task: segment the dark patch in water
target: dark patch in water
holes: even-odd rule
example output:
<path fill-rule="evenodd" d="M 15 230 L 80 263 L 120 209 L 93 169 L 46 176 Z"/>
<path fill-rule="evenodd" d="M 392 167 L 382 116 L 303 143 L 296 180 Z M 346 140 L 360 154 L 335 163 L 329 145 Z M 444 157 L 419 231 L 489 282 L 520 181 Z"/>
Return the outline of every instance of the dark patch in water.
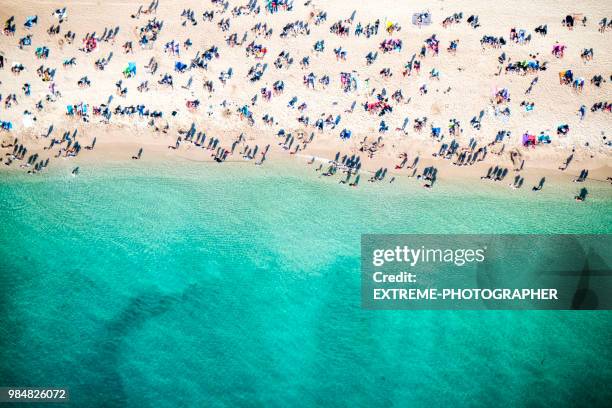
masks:
<path fill-rule="evenodd" d="M 181 299 L 177 297 L 161 294 L 157 289 L 142 293 L 130 299 L 127 306 L 108 324 L 103 328 L 100 336 L 99 349 L 94 351 L 89 360 L 82 365 L 97 373 L 96 375 L 87 379 L 95 383 L 86 383 L 79 387 L 86 398 L 89 406 L 94 407 L 126 406 L 128 400 L 118 367 L 120 363 L 120 347 L 124 338 L 129 335 L 132 331 L 140 329 L 146 322 L 167 312 Z M 71 393 L 76 396 L 76 389 Z"/>

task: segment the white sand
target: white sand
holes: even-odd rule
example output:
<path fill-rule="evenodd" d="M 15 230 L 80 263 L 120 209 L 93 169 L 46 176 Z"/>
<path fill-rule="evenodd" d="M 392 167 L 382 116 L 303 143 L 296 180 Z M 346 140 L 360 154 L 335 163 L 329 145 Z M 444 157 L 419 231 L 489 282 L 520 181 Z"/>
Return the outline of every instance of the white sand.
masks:
<path fill-rule="evenodd" d="M 155 15 L 130 18 L 140 5 L 133 1 L 74 1 L 66 2 L 27 0 L 17 2 L 1 0 L 2 21 L 15 14 L 17 29 L 15 37 L 0 35 L 0 47 L 7 61 L 0 75 L 2 99 L 15 92 L 20 104 L 0 109 L 0 119 L 13 121 L 14 131 L 1 134 L 4 142 L 17 137 L 32 152 L 41 152 L 47 158 L 58 150 L 43 151 L 50 141 L 39 136 L 52 124 L 56 127 L 52 137 L 60 138 L 63 131 L 78 128 L 83 146 L 97 137 L 96 150 L 80 152 L 79 162 L 86 161 L 88 156 L 131 157 L 140 146 L 145 146 L 145 154 L 185 156 L 210 160 L 210 152 L 184 144 L 177 153 L 166 148 L 176 140 L 178 128 L 187 129 L 192 122 L 209 136 L 219 137 L 227 149 L 240 133 L 244 133 L 250 146 L 272 144 L 271 158 L 289 156 L 277 146 L 276 132 L 281 128 L 289 132 L 315 132 L 315 141 L 300 154 L 331 157 L 339 150 L 357 153 L 362 138 L 376 139 L 381 118 L 390 126 L 383 136 L 385 145 L 371 160 L 362 155 L 365 168 L 394 167 L 399 152 L 407 152 L 411 161 L 418 154 L 424 163 L 439 166 L 442 173 L 477 177 L 492 163 L 510 166 L 508 151 L 514 146 L 524 155 L 526 171 L 555 170 L 574 148 L 578 151 L 570 169 L 574 173 L 589 167 L 592 177 L 612 177 L 610 148 L 602 136 L 610 133 L 610 112 L 589 112 L 593 102 L 611 101 L 612 31 L 599 33 L 597 22 L 604 17 L 612 18 L 612 3 L 603 1 L 513 1 L 506 4 L 480 0 L 455 3 L 447 1 L 413 1 L 406 4 L 391 0 L 361 2 L 327 1 L 305 6 L 296 0 L 293 11 L 271 15 L 262 9 L 261 14 L 232 17 L 230 10 L 241 2 L 232 2 L 226 13 L 218 14 L 219 7 L 209 2 L 161 0 Z M 481 147 L 492 141 L 501 128 L 513 132 L 501 157 L 489 155 L 486 161 L 476 166 L 457 168 L 430 155 L 440 147 L 430 136 L 430 124 L 443 128 L 448 143 L 447 125 L 451 117 L 460 120 L 464 133 L 457 139 L 463 147 L 473 137 Z M 66 104 L 88 103 L 91 107 L 105 102 L 113 94 L 112 107 L 144 104 L 150 109 L 162 110 L 171 127 L 166 135 L 153 132 L 141 119 L 113 115 L 110 125 L 100 124 L 100 117 L 91 117 L 89 124 L 65 115 Z M 548 70 L 526 75 L 498 73 L 498 57 L 502 51 L 513 61 L 528 59 L 531 53 L 548 63 Z M 382 118 L 364 111 L 362 104 L 376 99 L 368 93 L 375 87 L 378 93 L 385 87 L 388 96 L 400 88 L 409 103 L 390 102 L 394 111 Z M 284 39 L 278 38 L 284 24 L 300 19 L 308 20 L 311 10 L 326 10 L 329 18 L 318 27 L 311 23 L 311 35 Z M 423 58 L 419 76 L 402 77 L 403 66 L 433 33 L 440 41 L 440 54 Z M 235 113 L 265 86 L 269 88 L 277 80 L 285 81 L 285 92 L 266 103 L 259 94 L 256 106 L 250 106 L 256 122 L 252 128 Z M 214 45 L 219 47 L 220 58 L 210 61 L 208 70 L 195 69 L 182 74 L 173 72 L 175 60 L 189 64 L 195 53 Z M 141 50 L 135 28 L 154 16 L 165 24 L 152 50 Z M 505 122 L 490 113 L 492 90 L 497 87 L 510 89 L 512 116 Z M 115 42 L 101 42 L 91 55 L 78 51 L 87 32 L 101 34 L 105 28 L 119 26 L 121 30 Z M 41 81 L 35 71 L 40 64 L 57 69 L 55 84 L 63 96 L 55 103 L 44 102 L 50 83 Z M 535 135 L 545 130 L 554 142 L 534 149 L 521 147 L 521 135 L 527 131 Z M 586 80 L 584 91 L 578 93 L 559 83 L 558 72 L 567 69 Z M 345 94 L 340 88 L 340 72 L 355 70 L 361 81 L 357 92 Z M 337 20 L 348 18 L 353 10 L 357 11 L 349 38 L 331 34 L 329 28 Z M 378 34 L 368 39 L 352 35 L 357 22 L 372 23 L 378 18 L 382 21 Z M 318 82 L 315 90 L 305 88 L 301 78 L 310 72 L 330 75 L 331 83 L 325 90 Z M 316 131 L 311 125 L 322 115 L 342 115 L 342 120 L 335 130 Z M 68 17 L 59 35 L 49 36 L 45 30 L 57 21 L 51 11 L 67 5 Z M 165 43 L 172 40 L 184 41 L 189 37 L 194 45 L 186 52 L 181 45 L 181 57 L 172 57 L 162 51 Z M 303 114 L 310 117 L 311 126 L 306 128 L 296 121 L 302 113 L 285 106 L 294 95 L 309 106 Z M 269 54 L 261 61 L 246 57 L 244 47 L 252 40 L 267 47 Z M 509 43 L 501 49 L 482 49 L 480 39 L 484 35 L 503 36 Z M 560 24 L 563 16 L 582 12 L 588 19 L 585 28 L 579 21 L 571 32 Z M 384 38 L 401 38 L 403 51 L 384 54 L 377 48 Z M 533 36 L 530 43 L 522 46 L 509 41 L 510 28 L 525 29 Z M 269 64 L 262 80 L 252 83 L 245 77 L 250 67 L 260 61 Z M 275 31 L 270 39 L 256 38 L 249 30 L 256 22 L 267 22 Z M 430 10 L 434 23 L 420 28 L 410 24 L 413 12 Z M 289 69 L 275 69 L 274 59 L 283 50 L 289 51 L 295 62 Z M 198 26 L 181 26 L 180 11 L 189 7 L 194 10 Z M 224 43 L 226 35 L 237 32 L 239 41 L 246 30 L 248 38 L 244 45 L 231 48 Z M 464 16 L 462 23 L 443 28 L 441 22 L 446 17 L 461 10 Z M 94 61 L 113 51 L 113 59 L 103 72 L 94 69 Z M 137 64 L 137 77 L 123 80 L 122 71 L 130 60 Z M 563 60 L 550 55 L 556 41 L 568 45 Z M 145 73 L 144 67 L 153 55 L 161 65 L 154 76 Z M 43 44 L 51 49 L 49 60 L 37 60 L 33 51 Z M 162 74 L 168 72 L 174 76 L 174 89 L 156 84 Z M 420 134 L 413 131 L 414 118 L 428 116 L 428 124 Z M 486 111 L 480 130 L 472 129 L 468 122 L 482 110 Z M 22 26 L 27 15 L 39 15 L 39 24 L 29 31 Z M 401 31 L 389 36 L 384 28 L 387 20 L 401 24 Z M 116 94 L 114 83 L 121 79 L 129 90 L 125 99 Z M 224 87 L 218 79 L 220 73 L 232 67 L 235 74 Z M 19 38 L 33 33 L 32 46 L 20 50 L 17 46 Z M 584 63 L 579 57 L 583 48 L 594 48 L 594 60 Z M 337 61 L 332 50 L 340 45 L 348 52 L 347 61 Z M 16 77 L 9 71 L 13 61 L 23 63 L 27 69 Z M 188 112 L 184 102 L 198 98 L 202 103 L 197 112 Z M 222 33 L 216 24 L 221 17 L 231 19 L 230 31 Z M 569 136 L 558 137 L 555 128 L 564 122 L 571 126 Z M 77 34 L 72 46 L 59 41 L 69 29 Z M 606 80 L 599 89 L 588 82 L 594 74 L 601 74 Z M 380 52 L 375 63 L 366 67 L 365 55 L 372 50 Z M 465 22 L 471 14 L 479 15 L 480 28 L 474 29 Z M 312 49 L 316 40 L 325 40 L 325 52 L 318 56 Z M 92 88 L 81 89 L 76 85 L 79 78 L 88 75 Z M 341 141 L 338 134 L 344 127 L 354 132 L 350 141 Z M 456 56 L 445 51 L 450 41 L 460 39 Z M 266 126 L 260 118 L 269 112 L 279 125 Z M 23 123 L 23 110 L 34 112 L 36 123 Z M 216 90 L 212 95 L 202 88 L 203 81 L 212 79 Z M 535 111 L 527 113 L 519 105 L 521 101 L 535 102 Z M 203 11 L 216 10 L 213 23 L 201 20 Z M 535 26 L 548 24 L 548 35 L 543 37 L 534 32 Z M 407 134 L 395 131 L 407 116 L 410 120 Z M 127 41 L 133 41 L 134 53 L 125 55 L 121 46 Z M 305 55 L 311 55 L 311 66 L 303 70 L 298 63 Z M 62 68 L 63 60 L 76 56 L 77 67 Z M 32 85 L 32 95 L 26 98 L 20 88 L 26 81 Z M 142 94 L 135 89 L 145 79 L 152 90 Z M 393 77 L 384 80 L 378 72 L 387 67 L 392 69 Z M 581 122 L 576 112 L 583 103 L 587 108 L 586 118 Z M 523 94 L 535 76 L 540 78 L 530 95 Z M 440 81 L 428 79 L 432 67 L 440 71 Z M 46 108 L 39 113 L 33 105 L 42 98 Z M 427 84 L 429 91 L 424 97 L 418 94 L 420 85 Z M 189 91 L 181 88 L 191 75 L 194 81 Z M 353 101 L 358 101 L 354 113 L 345 113 Z M 226 100 L 229 114 L 219 105 Z M 175 118 L 169 116 L 172 110 L 180 112 Z"/>

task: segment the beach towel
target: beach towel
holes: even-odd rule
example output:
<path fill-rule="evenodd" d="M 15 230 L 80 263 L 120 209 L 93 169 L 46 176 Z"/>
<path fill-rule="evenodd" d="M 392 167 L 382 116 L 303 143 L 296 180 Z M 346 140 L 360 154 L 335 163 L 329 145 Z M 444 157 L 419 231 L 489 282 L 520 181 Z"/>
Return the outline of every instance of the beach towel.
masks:
<path fill-rule="evenodd" d="M 414 13 L 412 17 L 412 24 L 417 25 L 430 25 L 432 21 L 431 20 L 431 14 L 429 13 Z"/>
<path fill-rule="evenodd" d="M 37 16 L 28 16 L 25 23 L 24 24 L 25 27 L 30 28 L 35 25 L 37 24 Z"/>
<path fill-rule="evenodd" d="M 538 136 L 538 143 L 548 144 L 551 143 L 550 137 L 551 136 L 542 134 Z"/>

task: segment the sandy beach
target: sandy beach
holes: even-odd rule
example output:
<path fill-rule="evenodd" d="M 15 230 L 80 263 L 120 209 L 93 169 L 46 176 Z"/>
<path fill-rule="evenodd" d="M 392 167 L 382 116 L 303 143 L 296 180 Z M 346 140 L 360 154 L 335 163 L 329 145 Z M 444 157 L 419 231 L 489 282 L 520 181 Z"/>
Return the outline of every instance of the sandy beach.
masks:
<path fill-rule="evenodd" d="M 12 127 L 1 135 L 7 162 L 15 139 L 40 161 L 57 156 L 79 156 L 79 165 L 86 165 L 88 156 L 129 159 L 142 148 L 145 157 L 179 155 L 196 160 L 245 160 L 269 147 L 265 159 L 305 162 L 312 156 L 332 160 L 336 154 L 359 157 L 359 170 L 388 169 L 395 177 L 418 176 L 430 165 L 437 170 L 437 178 L 480 178 L 493 166 L 521 170 L 509 174 L 535 179 L 544 174 L 570 180 L 586 168 L 590 178 L 604 181 L 611 176 L 610 162 L 609 117 L 611 48 L 606 46 L 612 29 L 597 24 L 612 12 L 604 2 L 545 2 L 535 5 L 528 1 L 495 11 L 482 1 L 463 2 L 460 8 L 440 1 L 415 3 L 401 8 L 392 2 L 353 4 L 346 2 L 312 2 L 250 7 L 237 4 L 162 1 L 151 5 L 125 1 L 111 3 L 26 1 L 2 5 L 4 21 L 15 15 L 16 31 L 0 37 L 5 67 L 0 73 L 4 107 L 1 119 Z M 560 73 L 568 70 L 586 82 L 582 88 L 560 83 Z M 536 61 L 538 69 L 515 72 L 505 69 L 515 61 Z M 219 141 L 206 150 L 207 140 L 199 146 L 187 133 L 191 129 Z M 95 139 L 95 149 L 73 152 L 65 144 L 88 146 Z M 52 78 L 43 78 L 36 70 L 40 66 L 54 70 Z M 408 170 L 396 167 L 405 158 L 410 165 L 418 157 L 418 164 Z M 482 42 L 484 37 L 503 38 L 504 45 Z M 564 46 L 561 58 L 550 52 L 556 43 Z M 573 28 L 561 23 L 569 15 L 577 17 Z M 61 134 L 77 130 L 76 140 L 68 141 Z M 571 154 L 572 159 L 565 173 L 557 170 Z M 582 50 L 593 48 L 593 59 L 580 57 Z M 394 49 L 383 50 L 383 42 L 401 44 Z M 343 89 L 342 73 L 350 74 L 347 89 Z M 155 30 L 155 40 L 145 44 L 141 41 Z M 22 22 L 35 15 L 35 23 L 28 27 Z M 23 36 L 29 36 L 30 44 L 18 46 Z M 589 110 L 597 102 L 605 103 L 599 111 Z M 160 83 L 163 76 L 171 77 L 172 85 Z M 76 114 L 67 115 L 67 105 L 75 107 Z M 417 24 L 414 16 L 420 14 L 425 23 Z M 253 81 L 251 68 L 262 75 Z M 111 58 L 101 69 L 96 62 Z M 599 87 L 590 79 L 600 74 Z M 570 131 L 561 133 L 557 129 L 565 124 Z M 60 27 L 59 33 L 49 33 L 48 28 Z M 283 91 L 272 90 L 282 80 Z M 123 72 L 132 63 L 135 73 Z M 23 71 L 10 72 L 19 63 Z M 5 101 L 13 93 L 17 101 Z M 587 109 L 580 119 L 579 107 Z M 545 26 L 545 33 L 534 31 Z M 161 29 L 153 27 L 162 20 Z"/>

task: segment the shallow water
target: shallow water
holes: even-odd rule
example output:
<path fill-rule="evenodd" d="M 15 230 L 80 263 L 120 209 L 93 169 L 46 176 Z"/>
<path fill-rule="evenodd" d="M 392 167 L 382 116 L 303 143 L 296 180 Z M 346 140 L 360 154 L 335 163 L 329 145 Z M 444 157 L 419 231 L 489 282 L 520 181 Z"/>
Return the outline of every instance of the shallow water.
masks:
<path fill-rule="evenodd" d="M 175 162 L 171 163 L 123 163 L 82 169 L 78 178 L 62 167 L 34 177 L 18 173 L 3 173 L 0 182 L 0 286 L 0 375 L 3 385 L 68 386 L 75 406 L 175 407 L 180 406 L 390 406 L 459 404 L 464 405 L 601 405 L 612 397 L 609 384 L 612 374 L 609 312 L 451 312 L 369 311 L 360 308 L 359 242 L 361 233 L 612 233 L 612 191 L 607 185 L 588 185 L 591 194 L 585 204 L 572 201 L 576 185 L 548 186 L 540 193 L 487 184 L 441 182 L 431 191 L 422 189 L 415 181 L 399 180 L 392 185 L 366 183 L 355 190 L 303 169 Z"/>

